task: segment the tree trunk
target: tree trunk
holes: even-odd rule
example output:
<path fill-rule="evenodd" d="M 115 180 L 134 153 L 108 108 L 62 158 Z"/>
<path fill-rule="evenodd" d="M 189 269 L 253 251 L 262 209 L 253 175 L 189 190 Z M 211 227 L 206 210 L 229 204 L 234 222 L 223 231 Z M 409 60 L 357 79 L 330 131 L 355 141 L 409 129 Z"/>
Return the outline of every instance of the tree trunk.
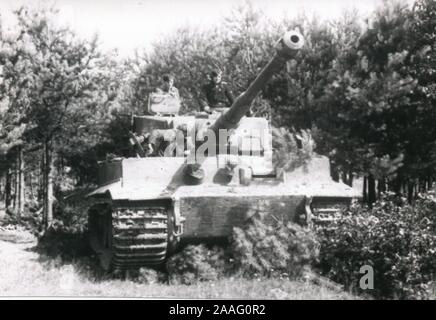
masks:
<path fill-rule="evenodd" d="M 35 200 L 34 189 L 33 180 L 33 176 L 32 171 L 29 171 L 28 176 L 29 189 L 30 197 L 33 200 Z"/>
<path fill-rule="evenodd" d="M 367 185 L 367 178 L 368 177 L 364 176 L 363 181 L 363 201 L 364 203 L 368 203 Z"/>
<path fill-rule="evenodd" d="M 7 209 L 11 204 L 11 172 L 10 168 L 8 168 L 6 173 L 5 192 L 5 208 Z"/>
<path fill-rule="evenodd" d="M 17 213 L 19 209 L 19 171 L 18 154 L 15 155 L 14 168 L 15 173 L 14 178 L 14 213 Z"/>
<path fill-rule="evenodd" d="M 409 180 L 407 183 L 407 194 L 408 202 L 411 203 L 413 202 L 414 198 L 414 185 L 413 181 Z"/>
<path fill-rule="evenodd" d="M 53 220 L 53 163 L 52 148 L 51 144 L 48 140 L 45 144 L 45 156 L 44 163 L 45 165 L 44 176 L 45 174 L 44 181 L 44 227 L 46 231 L 51 225 Z"/>
<path fill-rule="evenodd" d="M 386 181 L 383 177 L 383 179 L 379 179 L 378 182 L 377 186 L 378 196 L 380 199 L 381 193 L 386 192 Z"/>
<path fill-rule="evenodd" d="M 348 179 L 347 175 L 345 171 L 342 171 L 341 174 L 341 178 L 342 182 L 348 185 Z"/>
<path fill-rule="evenodd" d="M 371 208 L 372 206 L 372 205 L 376 200 L 376 185 L 374 177 L 371 175 L 369 175 L 368 178 L 368 204 Z"/>
<path fill-rule="evenodd" d="M 333 164 L 330 165 L 331 176 L 334 181 L 339 182 L 339 173 L 336 166 Z"/>
<path fill-rule="evenodd" d="M 353 186 L 353 182 L 354 178 L 352 170 L 349 170 L 348 183 L 348 184 L 351 188 Z"/>
<path fill-rule="evenodd" d="M 18 162 L 18 173 L 17 171 L 18 179 L 18 205 L 17 216 L 17 220 L 20 221 L 21 217 L 21 216 L 24 212 L 24 205 L 25 199 L 24 195 L 25 191 L 24 180 L 24 167 L 23 150 L 21 146 L 20 145 L 18 152 L 17 158 Z"/>
<path fill-rule="evenodd" d="M 38 195 L 37 195 L 39 204 L 40 202 L 44 203 L 45 195 L 45 149 L 44 150 L 42 154 L 39 168 L 38 181 Z"/>

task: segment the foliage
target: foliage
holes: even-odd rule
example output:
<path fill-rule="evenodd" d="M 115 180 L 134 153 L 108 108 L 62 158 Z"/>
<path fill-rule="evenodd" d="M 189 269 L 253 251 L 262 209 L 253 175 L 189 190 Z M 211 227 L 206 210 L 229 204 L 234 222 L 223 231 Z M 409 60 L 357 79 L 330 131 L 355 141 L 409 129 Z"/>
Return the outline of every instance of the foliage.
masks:
<path fill-rule="evenodd" d="M 59 257 L 64 261 L 71 261 L 77 258 L 87 256 L 91 254 L 87 232 L 87 217 L 86 204 L 84 203 L 68 204 L 63 201 L 59 201 L 56 205 L 55 210 L 55 214 L 53 223 L 51 227 L 39 237 L 38 241 L 37 250 L 41 253 L 52 258 Z"/>
<path fill-rule="evenodd" d="M 69 28 L 56 25 L 53 21 L 56 11 L 44 10 L 35 12 L 22 8 L 16 12 L 19 23 L 21 34 L 25 35 L 37 54 L 31 55 L 29 59 L 31 65 L 26 74 L 31 79 L 27 98 L 31 106 L 28 111 L 27 116 L 33 126 L 26 133 L 28 143 L 37 143 L 46 144 L 54 154 L 56 160 L 62 162 L 62 167 L 71 164 L 75 169 L 77 158 L 102 140 L 100 132 L 104 130 L 110 118 L 109 110 L 116 97 L 116 91 L 119 84 L 118 79 L 119 73 L 115 62 L 110 55 L 101 53 L 98 49 L 97 37 L 89 41 L 81 39 Z"/>
<path fill-rule="evenodd" d="M 414 206 L 407 204 L 406 199 L 388 195 L 375 204 L 372 209 L 358 205 L 354 207 L 341 219 L 333 223 L 327 228 L 318 229 L 321 236 L 320 264 L 325 274 L 334 280 L 358 291 L 359 280 L 362 275 L 358 272 L 362 266 L 369 265 L 373 267 L 374 273 L 374 289 L 371 293 L 381 298 L 420 299 L 428 298 L 431 294 L 431 286 L 435 279 L 436 253 L 436 198 L 430 194 L 421 196 Z"/>
<path fill-rule="evenodd" d="M 136 279 L 138 282 L 146 284 L 153 284 L 157 283 L 162 282 L 162 281 L 164 277 L 160 272 L 153 269 L 147 268 L 140 268 L 138 275 Z"/>
<path fill-rule="evenodd" d="M 23 135 L 29 124 L 27 117 L 27 113 L 31 105 L 29 97 L 31 89 L 33 78 L 29 72 L 32 67 L 32 57 L 35 53 L 35 48 L 29 36 L 25 34 L 21 35 L 16 32 L 8 32 L 1 30 L 0 37 L 0 63 L 1 67 L 0 80 L 0 117 L 2 120 L 0 124 L 0 153 L 6 153 L 13 147 L 23 143 Z"/>
<path fill-rule="evenodd" d="M 435 82 L 434 67 L 430 66 L 434 53 L 429 46 L 432 36 L 430 30 L 432 23 L 428 15 L 435 3 L 431 1 L 418 1 L 413 11 L 400 2 L 385 2 L 373 14 L 365 29 L 358 31 L 356 21 L 338 25 L 339 34 L 332 43 L 337 53 L 327 77 L 330 79 L 319 101 L 318 115 L 313 124 L 320 130 L 318 144 L 320 151 L 329 155 L 334 165 L 341 170 L 375 178 L 383 181 L 387 178 L 391 189 L 399 193 L 401 184 L 434 175 L 434 147 L 436 134 L 433 124 L 436 118 L 433 106 L 431 89 Z"/>
<path fill-rule="evenodd" d="M 17 218 L 17 214 L 13 208 L 9 208 L 6 216 L 1 220 L 0 225 L 6 226 L 10 226 L 21 227 L 30 232 L 36 235 L 38 232 L 41 222 L 41 216 L 36 212 L 32 212 L 32 208 L 27 207 L 23 214 L 21 214 L 19 221 Z"/>
<path fill-rule="evenodd" d="M 92 253 L 88 245 L 87 235 L 85 233 L 75 232 L 68 228 L 65 228 L 62 222 L 54 220 L 53 225 L 45 232 L 43 236 L 38 239 L 38 244 L 36 248 L 38 252 L 49 257 L 54 258 L 58 257 L 64 262 L 68 262 L 78 258 L 88 256 Z"/>
<path fill-rule="evenodd" d="M 97 39 L 86 41 L 78 38 L 72 30 L 55 25 L 52 21 L 52 16 L 56 13 L 51 11 L 31 12 L 25 9 L 21 9 L 16 12 L 22 34 L 27 35 L 37 53 L 33 55 L 31 60 L 32 66 L 27 75 L 33 79 L 29 98 L 31 103 L 30 115 L 36 127 L 29 134 L 32 138 L 57 142 L 61 142 L 59 148 L 69 146 L 76 149 L 79 147 L 78 142 L 87 145 L 82 141 L 92 138 L 92 133 L 99 131 L 99 121 L 104 114 L 103 106 L 114 97 L 106 90 L 99 90 L 103 87 L 110 87 L 112 79 L 108 79 L 106 64 L 109 60 L 97 50 Z"/>
<path fill-rule="evenodd" d="M 313 233 L 308 229 L 292 223 L 285 223 L 276 221 L 272 224 L 259 217 L 254 217 L 242 228 L 234 228 L 229 245 L 223 248 L 217 247 L 209 248 L 204 245 L 189 245 L 179 253 L 169 259 L 167 263 L 167 271 L 171 283 L 193 284 L 199 281 L 210 281 L 219 279 L 225 276 L 239 276 L 247 278 L 288 278 L 292 279 L 299 278 L 317 258 L 318 250 L 318 244 Z"/>
<path fill-rule="evenodd" d="M 277 222 L 271 225 L 259 218 L 256 218 L 244 228 L 234 228 L 232 239 L 231 252 L 235 267 L 233 268 L 246 277 L 258 276 L 263 277 L 281 277 L 296 278 L 300 277 L 307 268 L 316 260 L 318 253 L 318 243 L 313 233 L 308 229 L 292 223 Z"/>
<path fill-rule="evenodd" d="M 210 281 L 219 279 L 224 274 L 226 266 L 226 253 L 221 249 L 216 247 L 211 249 L 208 248 L 204 245 L 189 245 L 179 253 L 169 258 L 167 262 L 167 269 L 170 283 L 177 284 L 193 284 L 199 281 Z"/>
<path fill-rule="evenodd" d="M 315 145 L 314 141 L 309 130 L 301 130 L 300 134 L 293 134 L 285 128 L 272 128 L 273 148 L 274 152 L 273 157 L 273 162 L 278 170 L 292 171 L 296 168 L 307 165 L 308 161 L 313 157 Z"/>
<path fill-rule="evenodd" d="M 202 97 L 201 86 L 210 80 L 209 75 L 212 70 L 219 69 L 223 71 L 223 80 L 228 83 L 233 93 L 237 95 L 242 92 L 266 63 L 273 53 L 273 45 L 276 40 L 277 32 L 275 25 L 263 15 L 261 10 L 247 1 L 246 5 L 235 7 L 232 13 L 224 19 L 222 24 L 218 27 L 201 30 L 188 26 L 181 27 L 172 33 L 154 42 L 152 52 L 136 56 L 130 63 L 133 75 L 129 84 L 130 89 L 126 96 L 126 100 L 135 111 L 143 113 L 147 102 L 148 94 L 162 85 L 162 74 L 169 73 L 175 75 L 175 85 L 179 90 L 182 100 L 182 112 L 188 112 L 198 110 Z M 258 100 L 260 112 L 264 110 L 264 101 Z M 280 35 L 283 30 L 277 31 Z M 257 108 L 257 103 L 253 108 Z"/>

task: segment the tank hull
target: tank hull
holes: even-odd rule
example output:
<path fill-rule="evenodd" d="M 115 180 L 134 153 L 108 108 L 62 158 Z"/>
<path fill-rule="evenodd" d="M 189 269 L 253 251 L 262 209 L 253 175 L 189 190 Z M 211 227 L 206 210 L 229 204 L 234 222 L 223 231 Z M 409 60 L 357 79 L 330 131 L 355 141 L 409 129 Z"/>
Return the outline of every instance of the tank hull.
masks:
<path fill-rule="evenodd" d="M 326 221 L 360 196 L 353 189 L 341 183 L 334 182 L 330 179 L 328 159 L 324 157 L 316 157 L 303 168 L 299 168 L 280 177 L 270 176 L 254 177 L 248 187 L 237 183 L 237 175 L 233 180 L 224 182 L 217 179 L 220 169 L 220 157 L 211 157 L 202 164 L 208 178 L 200 185 L 190 186 L 183 182 L 183 169 L 186 159 L 180 158 L 145 158 L 125 159 L 101 169 L 102 178 L 107 179 L 103 185 L 88 196 L 96 201 L 90 210 L 90 222 L 96 214 L 106 216 L 100 223 L 104 227 L 98 228 L 94 222 L 92 229 L 103 231 L 96 238 L 102 239 L 101 244 L 94 247 L 104 268 L 108 270 L 120 270 L 135 269 L 145 266 L 160 265 L 179 248 L 180 244 L 206 242 L 213 243 L 227 239 L 232 233 L 234 227 L 243 227 L 252 216 L 263 215 L 266 219 L 310 225 L 315 221 Z"/>

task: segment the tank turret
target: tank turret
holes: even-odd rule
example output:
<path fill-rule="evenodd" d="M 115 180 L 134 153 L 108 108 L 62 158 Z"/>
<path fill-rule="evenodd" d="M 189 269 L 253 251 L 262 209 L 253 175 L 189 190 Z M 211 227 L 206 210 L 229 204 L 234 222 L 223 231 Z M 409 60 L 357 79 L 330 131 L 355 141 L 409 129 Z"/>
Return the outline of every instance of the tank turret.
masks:
<path fill-rule="evenodd" d="M 251 159 L 239 159 L 239 167 L 234 179 L 239 179 L 239 182 L 246 185 L 250 184 L 251 175 L 264 175 L 273 174 L 272 153 L 271 139 L 262 135 L 262 131 L 268 135 L 270 135 L 269 125 L 265 119 L 261 118 L 245 118 L 246 121 L 241 124 L 241 121 L 250 109 L 251 105 L 254 100 L 274 74 L 280 72 L 285 65 L 287 61 L 293 58 L 298 50 L 302 48 L 304 44 L 304 37 L 297 31 L 288 31 L 284 35 L 277 43 L 275 47 L 276 53 L 268 63 L 259 73 L 255 79 L 248 87 L 245 91 L 241 93 L 227 110 L 223 110 L 221 115 L 197 127 L 201 131 L 211 130 L 214 135 L 208 135 L 208 138 L 213 137 L 215 141 L 211 142 L 206 139 L 206 142 L 215 147 L 217 151 L 212 154 L 219 153 L 219 149 L 230 150 L 233 145 L 233 154 L 238 153 L 265 155 L 262 157 L 251 157 Z M 203 155 L 195 152 L 195 161 L 190 161 L 185 171 L 186 179 L 191 184 L 200 184 L 205 176 L 205 172 L 201 166 L 206 159 Z M 226 136 L 226 139 L 221 139 L 220 131 L 223 130 L 227 133 L 234 129 L 238 130 L 231 135 L 233 136 Z M 230 158 L 223 161 L 231 164 L 226 167 L 234 167 Z M 242 146 L 244 138 L 247 146 Z M 259 141 L 253 143 L 253 137 Z M 232 177 L 234 170 L 230 169 Z M 258 137 L 255 137 L 257 131 Z"/>

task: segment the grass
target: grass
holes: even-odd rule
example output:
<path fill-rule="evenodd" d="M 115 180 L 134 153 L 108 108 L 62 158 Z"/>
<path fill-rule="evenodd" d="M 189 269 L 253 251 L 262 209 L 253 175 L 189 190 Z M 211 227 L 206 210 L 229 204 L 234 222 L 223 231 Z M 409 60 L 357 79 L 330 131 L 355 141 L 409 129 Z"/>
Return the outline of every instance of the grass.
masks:
<path fill-rule="evenodd" d="M 97 275 L 88 261 L 84 260 L 69 264 L 62 263 L 60 259 L 53 259 L 37 254 L 33 248 L 34 244 L 19 244 L 0 241 L 0 296 L 77 297 L 128 297 L 156 299 L 163 298 L 174 299 L 353 299 L 357 297 L 342 291 L 328 288 L 311 282 L 270 279 L 265 280 L 227 279 L 211 282 L 205 282 L 193 285 L 169 285 L 160 283 L 148 284 L 143 284 L 127 280 L 105 278 Z"/>

